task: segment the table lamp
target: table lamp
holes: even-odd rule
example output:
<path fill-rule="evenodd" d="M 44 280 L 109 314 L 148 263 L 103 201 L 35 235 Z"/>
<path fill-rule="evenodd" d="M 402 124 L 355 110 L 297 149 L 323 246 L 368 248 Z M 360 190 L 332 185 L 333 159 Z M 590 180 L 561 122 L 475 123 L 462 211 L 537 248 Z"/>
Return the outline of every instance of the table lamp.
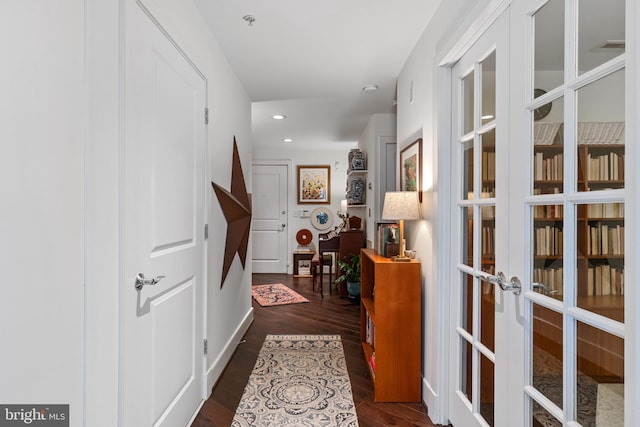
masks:
<path fill-rule="evenodd" d="M 418 193 L 414 191 L 410 192 L 386 192 L 384 200 L 382 216 L 383 220 L 399 220 L 400 244 L 400 249 L 398 257 L 392 257 L 393 261 L 407 262 L 411 259 L 405 255 L 404 224 L 404 220 L 413 220 L 420 219 L 420 210 L 419 206 Z"/>

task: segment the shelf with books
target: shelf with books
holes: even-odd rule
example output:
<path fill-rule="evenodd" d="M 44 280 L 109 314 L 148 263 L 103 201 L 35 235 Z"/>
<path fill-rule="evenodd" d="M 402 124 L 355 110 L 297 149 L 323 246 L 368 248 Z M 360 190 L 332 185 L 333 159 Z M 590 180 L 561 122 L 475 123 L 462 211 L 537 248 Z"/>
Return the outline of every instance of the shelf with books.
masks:
<path fill-rule="evenodd" d="M 374 385 L 374 401 L 379 402 L 419 402 L 421 397 L 421 328 L 420 324 L 421 312 L 421 280 L 420 263 L 415 260 L 399 263 L 378 254 L 373 249 L 361 249 L 361 343 Z"/>
<path fill-rule="evenodd" d="M 624 169 L 625 149 L 624 144 L 578 144 L 578 181 L 580 190 L 587 191 L 624 188 Z"/>

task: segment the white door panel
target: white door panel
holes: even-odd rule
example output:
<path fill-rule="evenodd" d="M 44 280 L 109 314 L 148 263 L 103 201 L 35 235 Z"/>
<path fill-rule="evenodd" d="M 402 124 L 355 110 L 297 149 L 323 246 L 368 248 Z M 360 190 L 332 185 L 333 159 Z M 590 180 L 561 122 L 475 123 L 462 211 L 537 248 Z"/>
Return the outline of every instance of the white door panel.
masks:
<path fill-rule="evenodd" d="M 288 165 L 279 165 L 254 164 L 252 172 L 253 205 L 252 230 L 252 265 L 254 273 L 286 273 L 288 256 L 287 241 L 288 231 L 287 220 L 288 200 L 287 193 Z"/>
<path fill-rule="evenodd" d="M 637 244 L 625 237 L 625 167 L 631 166 L 624 134 L 628 74 L 624 46 L 615 51 L 589 48 L 603 33 L 624 39 L 625 8 L 630 2 L 615 0 L 608 2 L 515 0 L 467 50 L 452 69 L 452 131 L 454 148 L 452 157 L 453 225 L 451 280 L 451 362 L 449 389 L 449 418 L 454 426 L 636 426 L 637 422 L 628 395 L 635 392 L 635 382 L 625 380 L 626 369 L 637 359 L 625 340 L 629 333 L 625 309 L 629 299 L 625 284 L 625 252 Z M 512 284 L 511 276 L 519 277 L 521 294 L 502 289 Z M 492 283 L 504 271 L 503 288 Z"/>
<path fill-rule="evenodd" d="M 204 124 L 204 111 L 206 100 L 206 83 L 185 57 L 138 5 L 129 1 L 127 14 L 126 101 L 123 184 L 124 199 L 123 208 L 123 361 L 122 388 L 123 420 L 125 426 L 167 426 L 186 425 L 200 403 L 203 377 L 203 311 L 200 303 L 203 293 L 204 216 L 206 132 Z M 165 276 L 154 285 L 148 284 L 138 290 L 134 287 L 135 279 L 140 272 L 147 278 Z"/>
<path fill-rule="evenodd" d="M 509 27 L 509 11 L 503 13 L 463 56 L 453 68 L 453 134 L 457 139 L 453 167 L 455 227 L 459 244 L 453 245 L 452 279 L 456 284 L 452 292 L 452 321 L 451 350 L 454 362 L 451 366 L 451 379 L 449 403 L 451 424 L 458 426 L 511 426 L 519 423 L 508 423 L 522 413 L 522 400 L 511 392 L 511 380 L 517 381 L 517 376 L 509 376 L 510 358 L 518 354 L 518 343 L 522 341 L 523 332 L 522 323 L 513 325 L 514 311 L 513 307 L 519 297 L 485 280 L 497 276 L 501 270 L 509 278 L 509 181 L 508 111 L 507 94 L 509 55 L 508 31 Z"/>

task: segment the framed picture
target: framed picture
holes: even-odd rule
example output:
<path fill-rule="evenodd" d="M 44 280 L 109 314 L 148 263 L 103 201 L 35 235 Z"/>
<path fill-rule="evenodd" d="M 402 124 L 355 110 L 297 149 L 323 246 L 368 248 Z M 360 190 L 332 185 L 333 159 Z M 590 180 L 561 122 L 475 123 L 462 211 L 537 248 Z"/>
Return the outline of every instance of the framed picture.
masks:
<path fill-rule="evenodd" d="M 422 138 L 419 138 L 405 148 L 400 152 L 400 191 L 417 191 L 420 203 L 422 200 Z"/>
<path fill-rule="evenodd" d="M 309 166 L 303 166 L 301 165 L 297 167 L 298 189 L 298 204 L 330 204 L 330 166 L 319 166 L 315 165 Z"/>

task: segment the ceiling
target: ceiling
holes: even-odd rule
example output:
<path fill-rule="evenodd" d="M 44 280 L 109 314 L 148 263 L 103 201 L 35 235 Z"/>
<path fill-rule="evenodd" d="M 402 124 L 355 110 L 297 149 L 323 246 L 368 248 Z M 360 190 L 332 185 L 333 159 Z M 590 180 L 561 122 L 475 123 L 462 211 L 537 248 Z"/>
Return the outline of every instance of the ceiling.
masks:
<path fill-rule="evenodd" d="M 396 78 L 441 0 L 325 0 L 321 1 L 299 0 L 194 0 L 252 100 L 252 125 L 253 143 L 258 146 L 289 148 L 300 147 L 329 148 L 357 141 L 373 113 L 394 113 L 394 100 L 396 96 Z M 363 93 L 365 85 L 378 85 L 375 93 Z M 242 18 L 249 14 L 256 19 L 251 25 Z M 273 114 L 287 115 L 285 120 L 273 120 Z M 283 138 L 293 138 L 294 142 L 283 142 Z"/>

